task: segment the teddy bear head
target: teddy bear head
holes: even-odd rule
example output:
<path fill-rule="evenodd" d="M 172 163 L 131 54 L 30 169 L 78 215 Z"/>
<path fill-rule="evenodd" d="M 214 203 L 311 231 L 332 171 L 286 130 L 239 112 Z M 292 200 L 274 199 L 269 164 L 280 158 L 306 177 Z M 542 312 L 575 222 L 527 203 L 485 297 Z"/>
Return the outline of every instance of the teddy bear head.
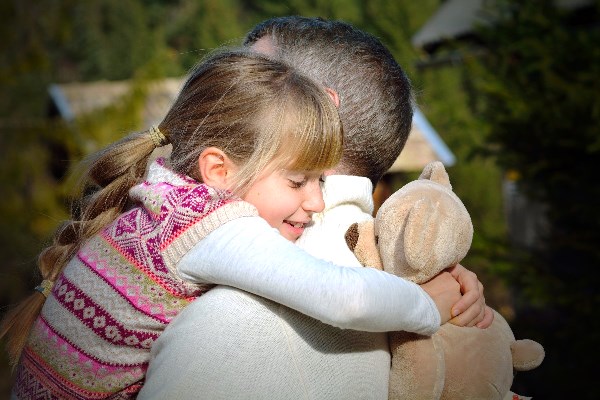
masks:
<path fill-rule="evenodd" d="M 379 209 L 374 220 L 351 226 L 346 235 L 346 241 L 357 257 L 363 264 L 378 268 L 416 283 L 424 283 L 444 269 L 461 261 L 467 253 L 471 245 L 473 230 L 470 216 L 461 200 L 454 194 L 448 176 L 442 163 L 437 161 L 428 164 L 418 179 L 407 184 L 389 197 Z M 365 243 L 373 238 L 376 243 Z"/>

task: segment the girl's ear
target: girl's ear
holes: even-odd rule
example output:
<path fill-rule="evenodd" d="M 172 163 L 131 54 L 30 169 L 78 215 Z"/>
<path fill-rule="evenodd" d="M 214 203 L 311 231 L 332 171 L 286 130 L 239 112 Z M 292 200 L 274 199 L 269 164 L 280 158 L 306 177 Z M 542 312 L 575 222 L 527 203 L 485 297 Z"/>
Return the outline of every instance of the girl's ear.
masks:
<path fill-rule="evenodd" d="M 200 173 L 203 183 L 215 188 L 224 190 L 229 189 L 233 174 L 236 168 L 235 164 L 231 161 L 223 151 L 215 147 L 208 147 L 200 155 L 198 160 Z"/>

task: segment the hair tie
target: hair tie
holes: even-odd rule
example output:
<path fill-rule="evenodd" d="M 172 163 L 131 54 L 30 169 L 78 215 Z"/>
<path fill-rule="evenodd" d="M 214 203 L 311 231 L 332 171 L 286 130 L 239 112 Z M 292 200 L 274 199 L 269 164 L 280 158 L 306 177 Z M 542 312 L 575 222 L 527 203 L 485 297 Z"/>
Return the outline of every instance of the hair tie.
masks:
<path fill-rule="evenodd" d="M 49 295 L 54 285 L 54 281 L 48 280 L 49 279 L 44 279 L 40 285 L 35 288 L 35 290 L 41 293 L 47 298 Z"/>
<path fill-rule="evenodd" d="M 155 147 L 161 147 L 169 143 L 169 141 L 165 135 L 161 132 L 157 126 L 153 126 L 149 129 L 149 133 L 155 145 Z"/>

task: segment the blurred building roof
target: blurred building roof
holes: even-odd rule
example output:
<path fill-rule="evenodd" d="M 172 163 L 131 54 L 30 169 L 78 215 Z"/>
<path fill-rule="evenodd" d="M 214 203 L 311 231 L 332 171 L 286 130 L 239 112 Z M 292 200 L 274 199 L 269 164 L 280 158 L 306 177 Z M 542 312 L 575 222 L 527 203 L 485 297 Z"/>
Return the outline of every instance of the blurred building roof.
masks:
<path fill-rule="evenodd" d="M 480 18 L 479 14 L 485 0 L 446 0 L 418 32 L 412 37 L 411 41 L 413 46 L 427 51 L 434 48 L 441 42 L 451 39 L 455 39 L 470 35 L 476 23 L 486 23 Z"/>
<path fill-rule="evenodd" d="M 129 92 L 131 85 L 129 81 L 100 81 L 87 83 L 53 84 L 48 89 L 51 102 L 51 115 L 57 115 L 67 121 L 72 121 L 78 116 L 106 107 L 115 103 Z M 455 163 L 455 157 L 418 108 L 414 111 L 413 126 L 405 147 L 400 156 L 388 172 L 413 171 L 420 171 L 430 161 L 439 160 L 449 167 Z M 184 80 L 183 78 L 169 78 L 149 84 L 147 98 L 142 113 L 143 126 L 139 127 L 140 130 L 159 123 L 178 94 Z"/>
<path fill-rule="evenodd" d="M 48 89 L 51 101 L 51 114 L 56 114 L 68 121 L 72 121 L 78 116 L 113 105 L 130 92 L 131 86 L 130 81 L 95 81 L 97 82 L 81 83 L 53 84 Z M 160 122 L 177 95 L 184 81 L 184 78 L 169 78 L 148 83 L 147 96 L 142 112 L 142 129 L 149 127 Z"/>
<path fill-rule="evenodd" d="M 439 45 L 446 41 L 467 38 L 473 35 L 474 27 L 478 24 L 491 24 L 493 19 L 488 10 L 487 15 L 484 13 L 487 7 L 495 2 L 495 0 L 447 0 L 442 3 L 438 9 L 419 31 L 413 36 L 411 41 L 414 47 L 421 49 L 429 53 L 433 52 Z M 557 7 L 566 10 L 575 10 L 593 5 L 593 0 L 554 0 Z"/>

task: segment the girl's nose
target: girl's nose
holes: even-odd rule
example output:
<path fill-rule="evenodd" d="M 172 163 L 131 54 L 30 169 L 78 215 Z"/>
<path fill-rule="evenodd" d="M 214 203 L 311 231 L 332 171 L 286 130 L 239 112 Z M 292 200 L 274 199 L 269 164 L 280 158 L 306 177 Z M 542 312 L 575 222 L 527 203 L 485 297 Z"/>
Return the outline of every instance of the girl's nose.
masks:
<path fill-rule="evenodd" d="M 315 182 L 308 182 L 306 190 L 305 198 L 302 204 L 303 209 L 312 213 L 318 213 L 324 210 L 325 206 L 322 192 L 320 183 L 317 179 Z"/>

